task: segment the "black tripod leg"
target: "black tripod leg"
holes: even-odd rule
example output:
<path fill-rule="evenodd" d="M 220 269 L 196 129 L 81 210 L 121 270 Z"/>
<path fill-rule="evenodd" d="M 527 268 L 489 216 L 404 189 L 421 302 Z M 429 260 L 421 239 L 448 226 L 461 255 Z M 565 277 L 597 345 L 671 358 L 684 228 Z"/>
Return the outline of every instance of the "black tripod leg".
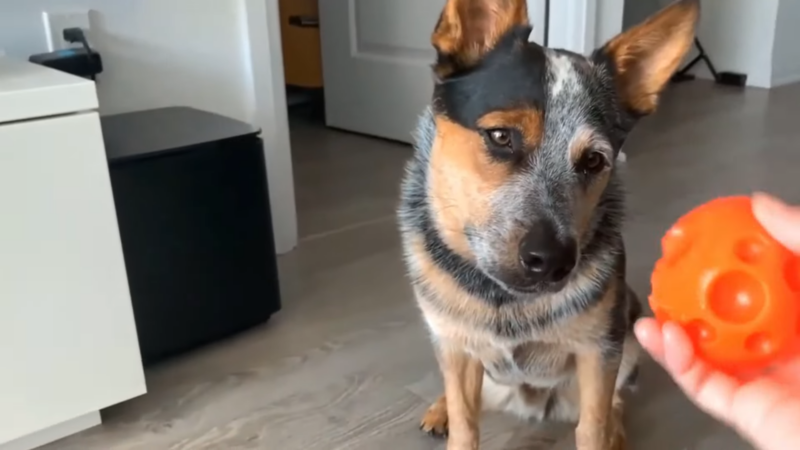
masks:
<path fill-rule="evenodd" d="M 679 77 L 683 77 L 700 61 L 704 59 L 702 54 L 697 56 L 693 59 L 682 69 L 678 71 L 675 75 Z"/>
<path fill-rule="evenodd" d="M 720 78 L 720 76 L 712 62 L 705 51 L 704 47 L 701 44 L 699 40 L 695 37 L 695 44 L 701 53 L 697 57 L 704 60 L 714 79 L 714 80 L 718 82 Z"/>
<path fill-rule="evenodd" d="M 719 75 L 716 69 L 698 38 L 694 38 L 694 44 L 698 51 L 698 55 L 694 58 L 683 68 L 674 74 L 671 81 L 675 82 L 679 82 L 691 80 L 696 77 L 688 73 L 701 61 L 705 62 L 716 82 L 719 81 Z"/>

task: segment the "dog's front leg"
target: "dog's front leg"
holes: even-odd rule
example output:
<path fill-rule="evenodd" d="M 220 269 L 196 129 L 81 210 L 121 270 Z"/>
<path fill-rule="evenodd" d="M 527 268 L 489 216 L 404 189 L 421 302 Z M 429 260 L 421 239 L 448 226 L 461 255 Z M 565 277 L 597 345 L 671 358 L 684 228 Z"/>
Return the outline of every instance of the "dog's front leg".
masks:
<path fill-rule="evenodd" d="M 438 357 L 444 380 L 449 429 L 447 450 L 478 450 L 480 441 L 479 424 L 481 410 L 481 400 L 484 369 L 482 363 L 460 349 L 444 345 L 439 348 Z"/>
<path fill-rule="evenodd" d="M 626 447 L 624 429 L 622 423 L 622 404 L 616 397 L 616 380 L 622 357 L 608 355 L 601 347 L 578 354 L 576 359 L 578 380 L 580 395 L 580 412 L 578 425 L 576 431 L 576 442 L 578 450 L 622 450 Z"/>

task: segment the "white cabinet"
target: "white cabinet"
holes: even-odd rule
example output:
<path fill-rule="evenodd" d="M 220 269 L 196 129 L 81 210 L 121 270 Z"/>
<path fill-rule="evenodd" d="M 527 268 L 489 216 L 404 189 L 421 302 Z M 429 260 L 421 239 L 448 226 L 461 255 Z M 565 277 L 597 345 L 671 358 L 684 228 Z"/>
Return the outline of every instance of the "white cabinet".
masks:
<path fill-rule="evenodd" d="M 145 393 L 145 386 L 99 118 L 95 110 L 97 102 L 92 83 L 43 68 L 0 58 L 0 450 L 30 448 L 99 423 L 98 410 Z"/>

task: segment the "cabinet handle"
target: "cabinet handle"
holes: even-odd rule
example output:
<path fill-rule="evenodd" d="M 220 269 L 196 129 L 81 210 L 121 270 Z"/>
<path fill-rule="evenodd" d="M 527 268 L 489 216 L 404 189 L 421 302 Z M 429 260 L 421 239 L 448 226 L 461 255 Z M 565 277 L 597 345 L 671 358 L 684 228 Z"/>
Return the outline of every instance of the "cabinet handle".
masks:
<path fill-rule="evenodd" d="M 289 24 L 293 26 L 304 28 L 319 28 L 319 19 L 317 16 L 309 15 L 297 15 L 289 17 Z"/>

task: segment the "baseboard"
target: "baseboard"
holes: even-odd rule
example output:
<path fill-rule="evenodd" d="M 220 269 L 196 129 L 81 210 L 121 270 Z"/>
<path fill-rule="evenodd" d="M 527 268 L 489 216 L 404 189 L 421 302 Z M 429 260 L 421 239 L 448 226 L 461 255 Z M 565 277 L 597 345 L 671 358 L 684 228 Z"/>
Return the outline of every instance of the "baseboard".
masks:
<path fill-rule="evenodd" d="M 771 85 L 771 87 L 776 87 L 795 83 L 800 82 L 800 73 L 795 73 L 784 76 L 773 78 Z"/>
<path fill-rule="evenodd" d="M 31 450 L 101 424 L 100 412 L 96 411 L 91 413 L 81 416 L 29 435 L 4 444 L 0 444 L 0 450 Z"/>
<path fill-rule="evenodd" d="M 770 79 L 764 80 L 757 77 L 749 76 L 748 75 L 746 87 L 752 87 L 756 88 L 769 89 L 775 85 Z M 714 77 L 708 69 L 704 67 L 700 67 L 692 71 L 692 74 L 698 78 L 696 79 L 709 80 L 714 80 Z"/>

